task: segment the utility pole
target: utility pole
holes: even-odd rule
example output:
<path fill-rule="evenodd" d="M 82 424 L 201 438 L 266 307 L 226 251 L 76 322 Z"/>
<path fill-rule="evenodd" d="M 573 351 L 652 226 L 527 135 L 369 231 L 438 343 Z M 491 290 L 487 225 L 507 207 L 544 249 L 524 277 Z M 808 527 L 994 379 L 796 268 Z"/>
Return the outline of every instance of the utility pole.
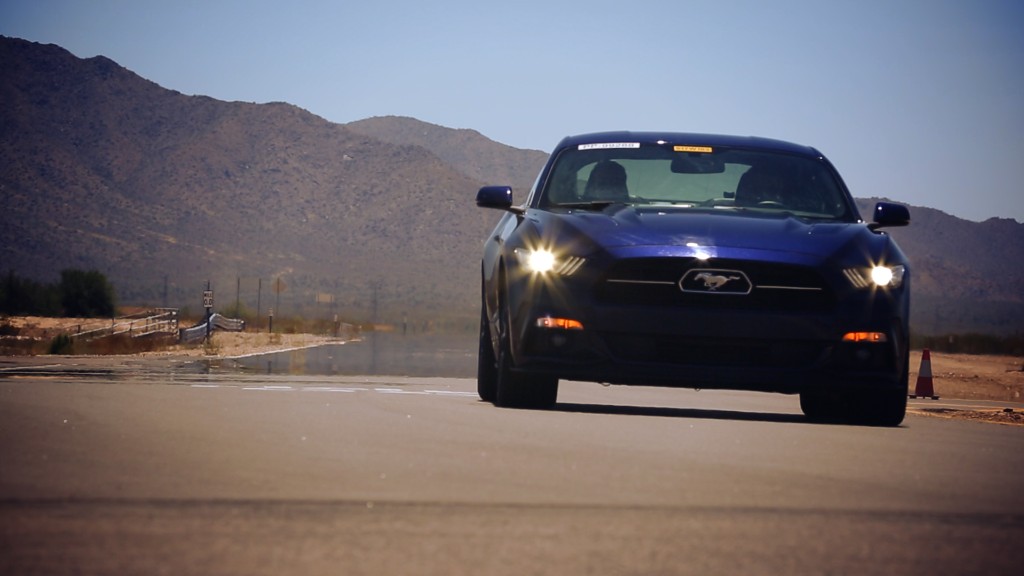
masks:
<path fill-rule="evenodd" d="M 274 290 L 275 294 L 275 307 L 279 312 L 280 306 L 279 302 L 283 284 L 279 275 L 275 280 Z"/>
<path fill-rule="evenodd" d="M 257 333 L 261 332 L 260 331 L 261 321 L 261 302 L 262 282 L 262 278 L 258 278 L 258 285 L 257 306 L 256 321 Z"/>
<path fill-rule="evenodd" d="M 280 295 L 287 287 L 281 279 L 279 275 L 274 281 L 273 286 L 273 290 L 275 293 L 275 306 L 272 310 L 276 309 L 280 315 Z M 273 313 L 270 314 L 271 331 L 272 333 L 272 325 Z"/>
<path fill-rule="evenodd" d="M 379 300 L 378 293 L 380 286 L 380 281 L 376 281 L 373 283 L 372 304 L 372 321 L 375 326 L 379 320 L 378 313 L 378 306 Z"/>

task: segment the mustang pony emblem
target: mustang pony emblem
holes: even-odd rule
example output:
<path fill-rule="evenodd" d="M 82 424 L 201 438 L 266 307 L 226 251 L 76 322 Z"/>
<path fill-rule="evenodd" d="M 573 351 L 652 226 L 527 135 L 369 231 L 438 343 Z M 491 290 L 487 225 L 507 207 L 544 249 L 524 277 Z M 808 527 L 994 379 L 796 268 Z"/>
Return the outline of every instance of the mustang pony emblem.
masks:
<path fill-rule="evenodd" d="M 730 276 L 718 275 L 706 272 L 695 275 L 695 280 L 703 281 L 706 288 L 710 291 L 714 291 L 723 286 L 730 281 L 742 279 L 738 276 Z"/>
<path fill-rule="evenodd" d="M 751 293 L 752 285 L 744 272 L 738 270 L 708 269 L 690 269 L 680 280 L 678 284 L 680 289 L 684 292 L 710 294 L 745 295 Z"/>

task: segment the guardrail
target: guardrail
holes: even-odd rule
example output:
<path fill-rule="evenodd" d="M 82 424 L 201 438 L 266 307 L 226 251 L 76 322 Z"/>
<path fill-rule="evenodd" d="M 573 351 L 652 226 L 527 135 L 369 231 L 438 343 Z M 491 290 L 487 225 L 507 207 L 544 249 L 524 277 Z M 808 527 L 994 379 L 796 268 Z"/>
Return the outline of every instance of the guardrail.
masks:
<path fill-rule="evenodd" d="M 131 315 L 111 319 L 108 325 L 107 321 L 78 326 L 76 330 L 67 331 L 66 335 L 71 338 L 88 340 L 120 334 L 127 334 L 133 337 L 140 337 L 159 333 L 174 334 L 178 333 L 178 309 L 166 308 L 158 308 Z"/>
<path fill-rule="evenodd" d="M 219 329 L 227 331 L 243 331 L 245 327 L 245 320 L 228 318 L 216 313 L 210 315 L 209 322 L 210 326 L 209 331 L 215 329 Z M 208 330 L 208 325 L 206 321 L 195 326 L 178 330 L 180 343 L 189 343 L 199 341 L 206 337 Z"/>

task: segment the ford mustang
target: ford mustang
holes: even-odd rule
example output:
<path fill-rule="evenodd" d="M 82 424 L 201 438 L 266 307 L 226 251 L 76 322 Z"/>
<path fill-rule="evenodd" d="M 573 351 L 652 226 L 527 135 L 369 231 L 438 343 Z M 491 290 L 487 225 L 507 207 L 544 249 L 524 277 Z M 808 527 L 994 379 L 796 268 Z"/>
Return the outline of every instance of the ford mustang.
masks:
<path fill-rule="evenodd" d="M 502 407 L 547 408 L 556 405 L 559 379 L 633 385 L 749 390 L 799 395 L 801 409 L 810 420 L 896 426 L 904 419 L 907 401 L 910 271 L 906 257 L 883 228 L 909 224 L 907 207 L 879 201 L 870 223 L 863 221 L 847 188 L 832 164 L 814 148 L 764 138 L 678 133 L 609 132 L 567 137 L 555 148 L 523 203 L 516 204 L 509 186 L 485 186 L 478 191 L 476 205 L 504 212 L 484 246 L 481 271 L 482 294 L 477 389 L 481 399 Z"/>

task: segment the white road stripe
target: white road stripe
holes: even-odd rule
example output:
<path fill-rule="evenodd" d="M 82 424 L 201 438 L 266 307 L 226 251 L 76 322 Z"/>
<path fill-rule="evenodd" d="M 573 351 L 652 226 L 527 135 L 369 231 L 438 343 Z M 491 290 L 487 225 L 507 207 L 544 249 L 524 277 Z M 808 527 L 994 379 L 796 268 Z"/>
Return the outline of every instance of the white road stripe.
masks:
<path fill-rule="evenodd" d="M 240 387 L 241 390 L 252 391 L 285 392 L 355 393 L 360 392 L 374 392 L 382 394 L 447 396 L 452 397 L 477 397 L 475 393 L 470 392 L 443 390 L 413 390 L 395 387 L 385 387 L 367 388 L 363 387 L 297 386 L 263 385 L 265 386 L 248 386 Z M 194 388 L 221 388 L 226 386 L 211 384 L 190 384 Z"/>

